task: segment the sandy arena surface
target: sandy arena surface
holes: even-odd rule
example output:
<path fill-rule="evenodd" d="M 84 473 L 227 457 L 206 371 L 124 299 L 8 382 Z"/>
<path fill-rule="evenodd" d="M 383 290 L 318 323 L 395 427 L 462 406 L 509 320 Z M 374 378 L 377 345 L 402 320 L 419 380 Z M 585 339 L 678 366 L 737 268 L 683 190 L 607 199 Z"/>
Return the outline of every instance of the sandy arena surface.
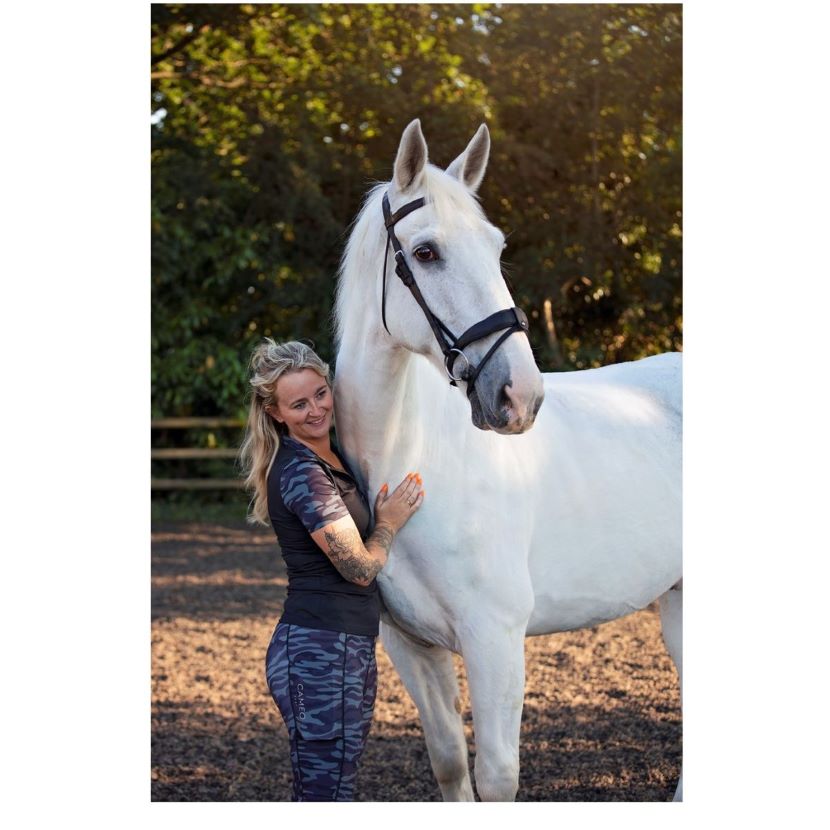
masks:
<path fill-rule="evenodd" d="M 288 801 L 291 775 L 286 730 L 264 680 L 264 655 L 286 591 L 285 571 L 272 533 L 243 525 L 190 524 L 154 525 L 152 575 L 152 800 L 157 801 Z M 519 801 L 670 801 L 681 769 L 681 721 L 677 675 L 660 639 L 659 616 L 655 605 L 627 617 L 589 630 L 526 639 L 526 692 L 522 723 Z M 379 684 L 374 723 L 358 776 L 357 801 L 437 801 L 442 799 L 432 774 L 417 712 L 380 643 L 378 647 Z M 457 658 L 464 719 L 473 768 L 474 742 L 469 699 L 461 660 Z"/>

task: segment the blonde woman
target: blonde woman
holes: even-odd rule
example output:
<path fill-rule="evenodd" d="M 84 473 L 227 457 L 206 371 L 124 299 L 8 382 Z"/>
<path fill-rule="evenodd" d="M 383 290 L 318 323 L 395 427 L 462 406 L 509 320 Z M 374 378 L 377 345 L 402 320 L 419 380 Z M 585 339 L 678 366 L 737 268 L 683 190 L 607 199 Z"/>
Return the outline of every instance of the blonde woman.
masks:
<path fill-rule="evenodd" d="M 299 342 L 276 343 L 267 337 L 250 358 L 252 393 L 246 435 L 240 451 L 247 485 L 253 496 L 249 521 L 273 526 L 288 573 L 288 594 L 266 655 L 266 676 L 270 691 L 288 728 L 293 776 L 292 801 L 352 801 L 357 768 L 370 728 L 376 690 L 375 640 L 378 633 L 379 599 L 376 576 L 386 563 L 393 537 L 421 505 L 424 497 L 420 475 L 410 474 L 391 492 L 384 484 L 374 501 L 374 525 L 365 492 L 329 437 L 333 415 L 333 396 L 328 367 L 309 346 Z"/>

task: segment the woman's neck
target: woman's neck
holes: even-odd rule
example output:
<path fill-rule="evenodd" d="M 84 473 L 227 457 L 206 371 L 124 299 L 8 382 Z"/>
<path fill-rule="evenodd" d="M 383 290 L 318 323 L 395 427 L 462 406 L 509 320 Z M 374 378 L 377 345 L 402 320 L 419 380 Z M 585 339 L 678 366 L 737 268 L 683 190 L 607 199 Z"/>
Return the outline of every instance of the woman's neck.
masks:
<path fill-rule="evenodd" d="M 296 441 L 304 445 L 320 456 L 324 457 L 332 454 L 330 438 L 328 433 L 315 441 L 311 441 L 304 438 L 300 438 L 289 431 L 287 436 Z"/>

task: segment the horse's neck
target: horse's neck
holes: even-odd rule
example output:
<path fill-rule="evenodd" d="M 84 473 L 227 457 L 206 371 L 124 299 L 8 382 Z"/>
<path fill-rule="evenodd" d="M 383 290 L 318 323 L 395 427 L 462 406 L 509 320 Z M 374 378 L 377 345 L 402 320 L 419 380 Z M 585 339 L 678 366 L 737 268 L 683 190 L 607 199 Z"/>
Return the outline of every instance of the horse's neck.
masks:
<path fill-rule="evenodd" d="M 395 475 L 400 466 L 408 471 L 408 463 L 416 463 L 422 452 L 424 435 L 430 424 L 426 423 L 416 361 L 420 359 L 403 349 L 392 349 L 376 334 L 344 340 L 337 356 L 336 396 L 338 440 L 351 461 L 360 469 L 364 482 L 369 483 L 376 475 Z"/>

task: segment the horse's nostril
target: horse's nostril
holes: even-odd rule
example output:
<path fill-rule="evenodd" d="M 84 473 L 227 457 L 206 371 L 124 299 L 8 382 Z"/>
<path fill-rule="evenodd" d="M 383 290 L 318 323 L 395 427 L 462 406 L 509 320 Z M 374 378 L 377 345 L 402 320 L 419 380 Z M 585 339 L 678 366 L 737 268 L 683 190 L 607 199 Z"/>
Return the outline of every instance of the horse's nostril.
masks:
<path fill-rule="evenodd" d="M 499 402 L 500 408 L 505 409 L 513 409 L 513 401 L 510 395 L 510 386 L 505 385 L 502 390 L 500 394 L 500 398 Z"/>

